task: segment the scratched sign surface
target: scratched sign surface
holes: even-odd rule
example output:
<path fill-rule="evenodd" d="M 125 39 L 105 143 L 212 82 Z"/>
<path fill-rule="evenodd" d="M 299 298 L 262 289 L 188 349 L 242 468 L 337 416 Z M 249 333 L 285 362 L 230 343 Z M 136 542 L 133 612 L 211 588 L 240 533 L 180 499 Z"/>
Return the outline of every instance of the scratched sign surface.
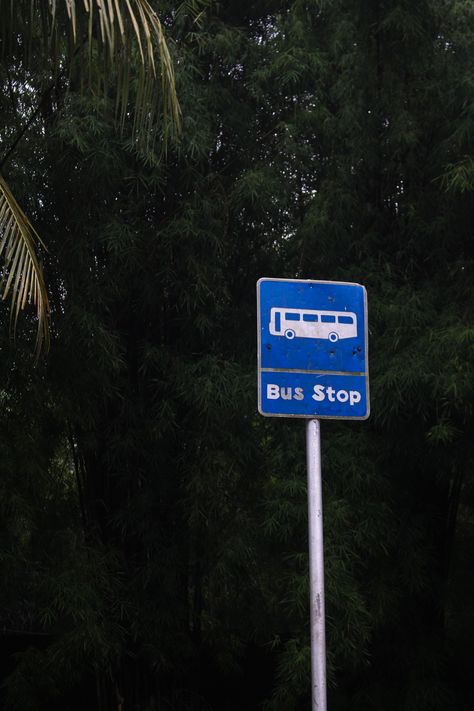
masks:
<path fill-rule="evenodd" d="M 366 419 L 369 415 L 367 324 L 367 299 L 365 287 L 353 283 L 262 278 L 257 284 L 258 328 L 258 367 L 259 413 L 268 416 L 332 418 L 339 419 Z"/>

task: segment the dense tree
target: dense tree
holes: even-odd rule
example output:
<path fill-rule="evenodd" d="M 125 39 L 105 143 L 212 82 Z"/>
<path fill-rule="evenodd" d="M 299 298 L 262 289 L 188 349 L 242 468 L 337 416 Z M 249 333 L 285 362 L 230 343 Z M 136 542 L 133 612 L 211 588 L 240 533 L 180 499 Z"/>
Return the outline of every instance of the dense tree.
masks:
<path fill-rule="evenodd" d="M 139 89 L 135 94 L 133 117 L 133 133 L 135 140 L 146 144 L 155 134 L 154 128 L 162 108 L 165 132 L 179 127 L 179 108 L 175 91 L 174 70 L 159 19 L 147 0 L 107 3 L 94 0 L 81 4 L 71 0 L 59 5 L 54 0 L 44 3 L 33 0 L 19 0 L 15 3 L 0 2 L 2 33 L 0 40 L 0 56 L 5 74 L 2 87 L 6 104 L 10 103 L 16 120 L 12 127 L 11 143 L 0 158 L 0 168 L 2 172 L 25 133 L 40 113 L 45 118 L 60 110 L 67 97 L 68 84 L 77 90 L 79 85 L 107 96 L 110 86 L 116 86 L 115 115 L 118 123 L 123 127 L 129 114 L 129 102 L 132 60 L 135 54 L 139 59 L 135 64 Z M 49 346 L 49 302 L 37 249 L 44 244 L 0 173 L 0 247 L 4 258 L 6 275 L 3 298 L 11 294 L 15 321 L 28 302 L 35 304 L 38 322 L 37 351 Z M 29 95 L 36 103 L 27 116 L 28 102 L 23 100 Z M 157 63 L 160 63 L 161 87 L 158 81 Z"/>
<path fill-rule="evenodd" d="M 17 147 L 9 181 L 49 242 L 45 263 L 54 330 L 51 354 L 32 369 L 28 331 L 36 324 L 23 323 L 14 347 L 8 341 L 8 315 L 2 314 L 1 521 L 0 553 L 6 573 L 0 595 L 4 651 L 8 665 L 2 700 L 12 708 L 130 708 L 299 709 L 308 708 L 309 660 L 305 473 L 301 422 L 269 421 L 256 415 L 254 282 L 262 275 L 359 281 L 368 285 L 373 413 L 369 423 L 323 423 L 330 709 L 469 709 L 473 702 L 466 662 L 471 650 L 469 598 L 473 583 L 468 561 L 472 551 L 472 304 L 472 90 L 469 65 L 473 44 L 472 11 L 468 2 L 383 0 L 366 3 L 332 1 L 159 5 L 160 16 L 171 40 L 184 133 L 162 156 L 160 127 L 157 142 L 136 142 L 131 112 L 120 135 L 115 126 L 116 89 L 93 95 L 72 84 L 64 101 L 39 115 Z M 21 101 L 30 107 L 41 90 L 41 79 L 32 72 L 20 86 Z M 11 102 L 4 101 L 5 136 L 14 132 L 16 117 Z M 5 66 L 14 78 L 24 70 L 15 54 Z M 132 81 L 130 100 L 140 88 Z"/>

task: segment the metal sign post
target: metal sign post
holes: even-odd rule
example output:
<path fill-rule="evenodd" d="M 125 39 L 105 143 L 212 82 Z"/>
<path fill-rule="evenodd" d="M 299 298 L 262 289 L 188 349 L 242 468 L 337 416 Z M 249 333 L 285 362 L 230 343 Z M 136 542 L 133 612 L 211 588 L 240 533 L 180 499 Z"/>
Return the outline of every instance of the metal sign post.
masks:
<path fill-rule="evenodd" d="M 360 284 L 306 280 L 261 278 L 257 285 L 258 319 L 258 410 L 263 416 L 307 418 L 306 433 L 308 486 L 311 658 L 312 711 L 326 711 L 326 658 L 322 487 L 321 476 L 320 419 L 366 419 L 369 415 L 367 305 L 365 288 Z"/>
<path fill-rule="evenodd" d="M 309 419 L 306 424 L 307 470 L 308 482 L 308 506 L 310 601 L 311 657 L 311 675 L 312 707 L 313 711 L 326 711 L 326 654 L 325 621 L 324 564 L 322 493 L 320 435 L 320 424 L 318 419 Z"/>

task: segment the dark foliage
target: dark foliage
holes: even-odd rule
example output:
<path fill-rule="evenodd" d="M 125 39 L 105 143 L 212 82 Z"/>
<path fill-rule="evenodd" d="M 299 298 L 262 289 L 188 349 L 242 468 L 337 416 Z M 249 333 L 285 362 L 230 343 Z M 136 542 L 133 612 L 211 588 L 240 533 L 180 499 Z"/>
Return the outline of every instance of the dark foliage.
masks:
<path fill-rule="evenodd" d="M 255 339 L 255 281 L 264 275 L 364 282 L 369 294 L 372 417 L 367 423 L 323 423 L 323 437 L 330 711 L 427 711 L 472 709 L 474 697 L 468 660 L 472 658 L 473 448 L 473 145 L 474 87 L 472 79 L 473 10 L 469 2 L 386 0 L 363 2 L 283 2 L 159 4 L 171 40 L 183 117 L 183 136 L 163 152 L 134 139 L 132 107 L 121 134 L 114 124 L 115 97 L 84 92 L 66 72 L 9 160 L 7 177 L 49 247 L 43 258 L 52 304 L 53 340 L 50 355 L 34 367 L 34 316 L 24 318 L 15 344 L 9 340 L 9 314 L 1 311 L 0 509 L 2 706 L 23 711 L 50 709 L 295 710 L 308 708 L 309 648 L 304 429 L 300 422 L 269 421 L 256 414 Z M 3 151 L 7 149 L 28 114 L 42 101 L 51 76 L 47 61 L 26 67 L 14 52 L 0 64 Z"/>

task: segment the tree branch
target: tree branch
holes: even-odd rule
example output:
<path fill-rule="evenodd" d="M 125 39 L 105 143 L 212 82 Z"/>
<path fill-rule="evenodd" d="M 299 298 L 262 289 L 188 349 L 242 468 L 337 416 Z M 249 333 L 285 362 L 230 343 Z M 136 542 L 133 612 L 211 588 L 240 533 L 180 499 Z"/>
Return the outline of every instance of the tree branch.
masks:
<path fill-rule="evenodd" d="M 18 133 L 12 144 L 0 161 L 0 170 L 2 169 L 16 148 L 22 138 L 34 121 L 40 111 L 44 101 L 54 89 L 56 85 L 56 79 L 46 90 L 41 96 L 39 103 Z"/>

